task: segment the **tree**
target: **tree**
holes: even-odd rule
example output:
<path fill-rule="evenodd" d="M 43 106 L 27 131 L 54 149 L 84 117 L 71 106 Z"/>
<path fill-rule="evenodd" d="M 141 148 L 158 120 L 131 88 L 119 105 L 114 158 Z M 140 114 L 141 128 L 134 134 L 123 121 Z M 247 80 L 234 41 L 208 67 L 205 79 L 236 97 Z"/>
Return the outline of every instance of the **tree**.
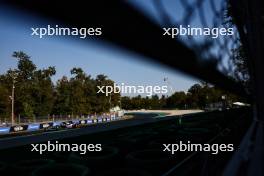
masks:
<path fill-rule="evenodd" d="M 10 110 L 11 105 L 10 102 L 11 102 L 8 95 L 9 95 L 9 92 L 7 88 L 1 84 L 1 80 L 0 82 L 0 117 L 6 118 L 10 116 L 11 112 L 11 108 Z"/>
<path fill-rule="evenodd" d="M 107 94 L 99 92 L 101 93 L 97 93 L 96 96 L 97 101 L 95 103 L 95 111 L 98 112 L 105 112 L 109 111 L 109 109 L 113 107 L 118 105 L 120 100 L 120 93 L 116 93 L 112 92 L 110 95 L 106 96 L 106 95 Z M 98 74 L 95 80 L 96 89 L 96 93 L 99 89 L 97 86 L 103 87 L 101 86 L 109 86 L 114 87 L 114 81 L 110 79 L 108 79 L 108 77 L 102 74 Z"/>
<path fill-rule="evenodd" d="M 85 86 L 85 81 L 86 75 L 82 69 L 80 68 L 74 68 L 71 70 L 71 74 L 75 76 L 74 77 L 70 79 L 70 104 L 71 110 L 73 114 L 87 114 L 89 113 L 89 109 L 87 109 L 87 100 Z"/>
<path fill-rule="evenodd" d="M 15 58 L 18 58 L 19 59 L 18 66 L 17 65 L 20 75 L 20 77 L 25 80 L 30 79 L 33 75 L 33 73 L 36 69 L 36 65 L 30 60 L 30 56 L 29 56 L 25 53 L 22 51 L 20 51 L 16 52 L 16 51 L 11 55 Z"/>
<path fill-rule="evenodd" d="M 70 84 L 68 78 L 65 76 L 64 76 L 59 80 L 57 81 L 55 93 L 55 101 L 52 112 L 54 114 L 70 114 L 72 113 L 72 109 L 70 105 L 70 101 L 71 93 Z"/>
<path fill-rule="evenodd" d="M 121 100 L 122 108 L 127 110 L 131 110 L 132 109 L 130 97 L 126 96 L 122 97 L 121 96 Z"/>
<path fill-rule="evenodd" d="M 36 116 L 45 116 L 51 113 L 55 99 L 54 96 L 54 86 L 52 82 L 51 77 L 56 74 L 56 72 L 55 67 L 48 67 L 47 69 L 39 70 L 35 71 L 33 76 L 32 89 L 34 90 L 32 93 L 32 97 L 34 100 L 34 111 L 33 111 Z"/>
<path fill-rule="evenodd" d="M 200 84 L 195 84 L 189 88 L 188 91 L 188 95 L 187 93 L 188 99 L 188 101 L 187 101 L 189 105 L 189 107 L 196 108 L 200 108 L 202 105 L 201 99 L 202 99 L 201 93 L 202 87 Z"/>
<path fill-rule="evenodd" d="M 185 92 L 181 91 L 180 92 L 176 92 L 169 97 L 167 99 L 167 107 L 170 108 L 175 108 L 184 109 L 185 107 L 187 95 L 186 96 Z"/>
<path fill-rule="evenodd" d="M 15 52 L 17 51 L 15 51 L 12 56 L 16 58 L 18 58 L 17 71 L 17 75 L 15 87 L 15 114 L 20 114 L 23 116 L 29 117 L 33 117 L 34 102 L 32 93 L 34 92 L 33 81 L 33 77 L 35 70 L 36 72 L 36 67 L 30 59 L 30 56 L 29 56 L 25 53 L 21 51 Z M 6 76 L 11 77 L 12 77 L 11 72 Z"/>
<path fill-rule="evenodd" d="M 31 61 L 29 56 L 25 53 L 21 51 L 13 53 L 12 57 L 18 58 L 17 68 L 13 70 L 9 69 L 5 75 L 1 75 L 1 82 L 3 94 L 0 99 L 5 100 L 5 105 L 8 110 L 5 111 L 9 113 L 10 101 L 4 97 L 11 95 L 12 85 L 15 77 L 15 114 L 31 118 L 36 115 L 37 116 L 47 115 L 51 112 L 53 105 L 54 95 L 53 97 L 54 91 L 54 87 L 51 78 L 56 72 L 55 67 L 49 67 L 46 69 L 41 70 L 37 70 L 36 65 Z"/>
<path fill-rule="evenodd" d="M 233 56 L 232 58 L 231 56 L 231 62 L 233 65 L 233 72 L 232 70 L 229 74 L 233 79 L 234 77 L 235 81 L 242 83 L 247 91 L 250 93 L 251 91 L 251 80 L 249 70 L 249 65 L 248 65 L 246 56 L 245 51 L 242 44 L 240 42 L 237 46 L 236 44 L 236 48 L 232 50 Z M 224 15 L 224 25 L 226 25 L 230 27 L 233 27 L 237 22 L 236 16 L 233 13 L 232 8 L 230 3 L 228 3 Z"/>
<path fill-rule="evenodd" d="M 123 109 L 153 109 L 176 108 L 180 109 L 191 108 L 203 108 L 208 104 L 222 101 L 222 95 L 225 95 L 227 101 L 231 102 L 239 100 L 239 98 L 228 92 L 220 90 L 216 87 L 205 82 L 195 84 L 189 88 L 188 92 L 186 93 L 182 91 L 178 92 L 174 92 L 171 96 L 162 96 L 154 95 L 150 97 L 143 97 L 139 95 L 135 97 L 121 97 L 120 93 L 111 92 L 108 96 L 103 92 L 98 93 L 98 86 L 109 86 L 113 87 L 115 83 L 105 75 L 101 74 L 97 75 L 95 79 L 88 75 L 80 68 L 73 68 L 70 72 L 72 76 L 68 79 L 65 75 L 54 84 L 51 79 L 56 73 L 55 67 L 50 67 L 42 69 L 38 69 L 27 54 L 21 51 L 12 53 L 14 57 L 18 58 L 17 69 L 10 69 L 4 74 L 0 76 L 0 117 L 10 117 L 11 113 L 11 103 L 10 98 L 14 77 L 16 77 L 15 88 L 15 114 L 30 118 L 34 117 L 45 116 L 52 113 L 65 115 L 69 114 L 80 115 L 85 115 L 95 113 L 109 112 L 110 108 L 119 105 L 121 102 Z M 237 64 L 240 69 L 244 69 L 243 64 Z"/>

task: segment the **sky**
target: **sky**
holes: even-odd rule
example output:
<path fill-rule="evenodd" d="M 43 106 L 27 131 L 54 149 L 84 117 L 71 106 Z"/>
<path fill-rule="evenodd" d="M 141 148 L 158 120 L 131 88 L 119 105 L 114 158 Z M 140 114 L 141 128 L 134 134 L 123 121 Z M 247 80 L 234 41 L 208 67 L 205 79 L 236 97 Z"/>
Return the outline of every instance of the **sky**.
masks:
<path fill-rule="evenodd" d="M 85 43 L 78 40 L 72 40 L 67 38 L 52 37 L 40 39 L 35 36 L 31 36 L 31 32 L 30 27 L 35 26 L 37 19 L 27 16 L 20 15 L 15 15 L 12 11 L 0 8 L 0 74 L 4 74 L 9 68 L 16 68 L 17 64 L 17 60 L 11 57 L 14 51 L 23 51 L 32 57 L 31 59 L 39 69 L 47 68 L 49 66 L 55 66 L 56 70 L 56 75 L 51 78 L 55 82 L 63 76 L 70 76 L 70 70 L 74 67 L 81 67 L 85 72 L 93 77 L 99 74 L 104 74 L 119 84 L 124 83 L 127 85 L 164 85 L 169 84 L 164 82 L 164 77 L 168 78 L 170 84 L 176 91 L 187 91 L 190 86 L 198 82 L 198 80 L 188 76 L 184 75 L 179 72 L 170 69 L 164 66 L 146 61 L 143 57 L 133 53 L 126 52 L 111 46 L 105 45 L 101 42 L 95 42 Z M 151 9 L 151 6 L 146 6 Z"/>

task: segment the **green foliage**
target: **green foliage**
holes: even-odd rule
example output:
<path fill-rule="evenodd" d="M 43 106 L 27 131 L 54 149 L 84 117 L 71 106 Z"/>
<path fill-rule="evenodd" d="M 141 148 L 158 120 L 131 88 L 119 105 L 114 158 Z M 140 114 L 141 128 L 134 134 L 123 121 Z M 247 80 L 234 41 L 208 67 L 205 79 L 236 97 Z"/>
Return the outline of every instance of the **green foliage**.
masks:
<path fill-rule="evenodd" d="M 182 91 L 176 92 L 171 95 L 172 96 L 166 97 L 163 94 L 160 98 L 156 95 L 149 97 L 143 97 L 139 96 L 133 97 L 122 97 L 121 101 L 122 105 L 122 108 L 129 110 L 142 109 L 186 109 L 197 108 L 204 109 L 207 105 L 211 103 L 215 103 L 223 101 L 221 96 L 225 96 L 227 104 L 231 105 L 232 102 L 241 100 L 238 97 L 225 91 L 223 91 L 213 86 L 206 83 L 199 84 L 195 84 L 188 89 L 187 93 Z"/>
<path fill-rule="evenodd" d="M 111 97 L 101 93 L 97 93 L 98 89 L 97 86 L 101 86 L 112 85 L 115 83 L 104 75 L 97 75 L 96 79 L 92 79 L 90 75 L 86 75 L 84 71 L 80 68 L 74 68 L 70 71 L 73 77 L 69 79 L 65 76 L 57 82 L 55 94 L 56 99 L 52 113 L 57 114 L 72 114 L 85 115 L 93 113 L 109 112 L 110 106 L 113 107 L 117 105 L 120 98 L 120 94 L 111 93 Z"/>
<path fill-rule="evenodd" d="M 176 92 L 169 97 L 168 96 L 167 103 L 167 107 L 169 108 L 173 108 L 184 109 L 186 107 L 187 99 L 187 94 L 185 92 L 181 91 L 182 92 Z"/>
<path fill-rule="evenodd" d="M 43 116 L 47 116 L 48 114 L 65 115 L 85 115 L 93 113 L 97 113 L 108 112 L 110 108 L 120 105 L 124 109 L 169 109 L 204 108 L 207 104 L 221 101 L 221 96 L 225 95 L 230 102 L 238 99 L 239 98 L 227 92 L 222 91 L 219 89 L 206 83 L 196 84 L 190 87 L 187 93 L 182 91 L 173 93 L 170 97 L 163 95 L 160 98 L 157 94 L 150 97 L 143 97 L 139 95 L 135 97 L 122 97 L 121 99 L 120 93 L 112 93 L 107 96 L 103 93 L 97 93 L 99 89 L 98 86 L 114 86 L 114 81 L 110 79 L 105 75 L 101 74 L 97 75 L 95 79 L 88 75 L 80 68 L 73 68 L 70 72 L 72 76 L 68 78 L 64 76 L 56 82 L 55 86 L 50 78 L 57 73 L 55 67 L 49 67 L 45 69 L 37 69 L 36 65 L 31 61 L 29 56 L 21 51 L 18 52 L 13 52 L 13 56 L 18 59 L 17 69 L 13 70 L 9 69 L 6 74 L 0 75 L 0 118 L 9 118 L 11 115 L 11 101 L 10 96 L 12 91 L 13 81 L 15 81 L 15 114 L 30 118 Z"/>
<path fill-rule="evenodd" d="M 1 84 L 0 85 L 0 117 L 7 118 L 11 113 L 11 106 L 9 106 L 9 104 L 11 101 L 8 96 L 9 94 L 8 89 Z"/>
<path fill-rule="evenodd" d="M 28 117 L 32 118 L 34 115 L 34 113 L 32 105 L 28 104 L 30 103 L 24 102 L 23 101 L 22 106 L 23 111 L 21 113 L 22 116 Z"/>
<path fill-rule="evenodd" d="M 236 48 L 232 50 L 233 55 L 234 56 L 230 58 L 230 64 L 234 65 L 232 66 L 234 67 L 230 70 L 229 74 L 235 81 L 240 82 L 243 86 L 244 84 L 245 90 L 249 93 L 253 92 L 252 91 L 251 84 L 251 80 L 250 76 L 249 67 L 246 56 L 245 51 L 242 44 L 240 42 L 237 46 L 236 44 Z M 237 21 L 238 16 L 235 16 L 232 9 L 230 2 L 228 2 L 224 14 L 223 18 L 224 20 L 224 25 L 228 26 L 229 27 L 233 27 L 237 24 L 238 20 Z M 240 9 L 238 10 L 242 10 L 244 9 Z"/>
<path fill-rule="evenodd" d="M 8 70 L 6 74 L 0 76 L 0 117 L 10 117 L 11 113 L 11 101 L 9 97 L 11 94 L 13 82 L 15 79 L 15 114 L 30 118 L 42 116 L 46 116 L 49 114 L 58 114 L 71 115 L 69 114 L 81 115 L 85 114 L 107 112 L 110 108 L 120 104 L 120 94 L 112 93 L 111 98 L 101 94 L 97 94 L 98 89 L 97 85 L 114 85 L 113 81 L 109 79 L 104 75 L 99 75 L 93 80 L 90 75 L 86 75 L 84 71 L 80 68 L 73 68 L 70 72 L 73 76 L 69 79 L 63 76 L 54 86 L 51 77 L 57 73 L 55 67 L 49 67 L 45 69 L 37 69 L 36 65 L 32 62 L 27 54 L 21 51 L 17 52 L 14 52 L 12 56 L 18 60 L 17 69 L 12 70 Z"/>

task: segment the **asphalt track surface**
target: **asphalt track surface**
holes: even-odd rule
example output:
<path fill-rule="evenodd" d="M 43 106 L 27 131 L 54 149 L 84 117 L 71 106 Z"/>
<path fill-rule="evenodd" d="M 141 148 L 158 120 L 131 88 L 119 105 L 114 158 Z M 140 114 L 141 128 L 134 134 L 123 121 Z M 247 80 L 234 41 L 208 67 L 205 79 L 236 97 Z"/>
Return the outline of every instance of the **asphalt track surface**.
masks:
<path fill-rule="evenodd" d="M 34 143 L 39 143 L 44 142 L 50 140 L 55 140 L 68 138 L 73 137 L 77 137 L 83 135 L 113 130 L 128 127 L 146 124 L 149 123 L 154 123 L 159 121 L 168 120 L 176 117 L 178 116 L 166 116 L 159 118 L 154 118 L 158 115 L 153 113 L 146 114 L 148 113 L 140 114 L 135 114 L 133 118 L 125 120 L 120 120 L 108 122 L 100 123 L 89 125 L 79 128 L 60 130 L 56 131 L 38 132 L 36 133 L 32 132 L 28 132 L 23 135 L 17 136 L 11 136 L 0 139 L 0 149 L 3 149 L 13 147 L 26 145 Z"/>

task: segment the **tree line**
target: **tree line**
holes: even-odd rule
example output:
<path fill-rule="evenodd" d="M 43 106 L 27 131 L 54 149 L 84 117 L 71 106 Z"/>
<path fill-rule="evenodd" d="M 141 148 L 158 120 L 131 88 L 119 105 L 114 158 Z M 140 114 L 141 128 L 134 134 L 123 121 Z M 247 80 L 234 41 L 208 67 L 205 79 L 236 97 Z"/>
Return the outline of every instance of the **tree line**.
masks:
<path fill-rule="evenodd" d="M 187 92 L 181 91 L 175 91 L 172 95 L 168 96 L 163 95 L 159 98 L 156 94 L 151 97 L 142 97 L 139 95 L 135 97 L 122 97 L 121 100 L 122 108 L 130 110 L 139 109 L 204 109 L 210 104 L 221 102 L 224 102 L 228 106 L 232 106 L 232 103 L 236 101 L 245 101 L 237 96 L 226 91 L 224 91 L 214 86 L 204 82 L 203 82 L 192 85 Z"/>
<path fill-rule="evenodd" d="M 26 117 L 32 117 L 47 116 L 48 114 L 79 115 L 84 115 L 94 113 L 100 113 L 109 111 L 110 106 L 116 106 L 120 101 L 120 94 L 115 93 L 111 94 L 111 99 L 103 94 L 101 93 L 97 93 L 97 86 L 113 86 L 114 82 L 105 75 L 101 74 L 93 78 L 85 73 L 81 68 L 73 68 L 70 72 L 72 76 L 71 78 L 64 76 L 54 84 L 50 78 L 57 73 L 55 67 L 50 67 L 43 69 L 37 69 L 36 65 L 31 61 L 29 56 L 23 52 L 19 51 L 13 53 L 13 57 L 18 59 L 17 69 L 9 69 L 6 74 L 0 75 L 0 117 L 7 118 L 11 116 L 11 98 L 13 82 L 14 80 L 15 92 L 14 104 L 15 108 L 15 115 L 19 115 Z"/>
<path fill-rule="evenodd" d="M 35 117 L 46 116 L 50 114 L 63 115 L 86 115 L 94 113 L 99 113 L 108 112 L 111 107 L 118 106 L 126 110 L 135 109 L 183 109 L 198 108 L 202 109 L 211 103 L 222 101 L 225 95 L 225 101 L 229 102 L 238 101 L 240 98 L 209 84 L 205 83 L 201 83 L 195 84 L 189 88 L 187 92 L 180 91 L 176 92 L 169 96 L 162 95 L 161 97 L 154 95 L 150 97 L 143 97 L 139 95 L 135 97 L 122 96 L 118 93 L 111 93 L 110 97 L 102 93 L 97 93 L 98 89 L 98 86 L 114 86 L 114 81 L 108 78 L 106 75 L 100 74 L 93 78 L 85 73 L 81 68 L 72 68 L 70 72 L 72 76 L 69 78 L 64 76 L 54 84 L 50 78 L 56 74 L 56 67 L 50 67 L 43 69 L 38 69 L 27 54 L 21 51 L 14 52 L 12 56 L 18 60 L 17 69 L 10 69 L 4 74 L 0 76 L 0 118 L 7 118 L 11 116 L 11 97 L 13 82 L 15 87 L 15 115 L 21 114 L 19 115 L 26 117 Z"/>

